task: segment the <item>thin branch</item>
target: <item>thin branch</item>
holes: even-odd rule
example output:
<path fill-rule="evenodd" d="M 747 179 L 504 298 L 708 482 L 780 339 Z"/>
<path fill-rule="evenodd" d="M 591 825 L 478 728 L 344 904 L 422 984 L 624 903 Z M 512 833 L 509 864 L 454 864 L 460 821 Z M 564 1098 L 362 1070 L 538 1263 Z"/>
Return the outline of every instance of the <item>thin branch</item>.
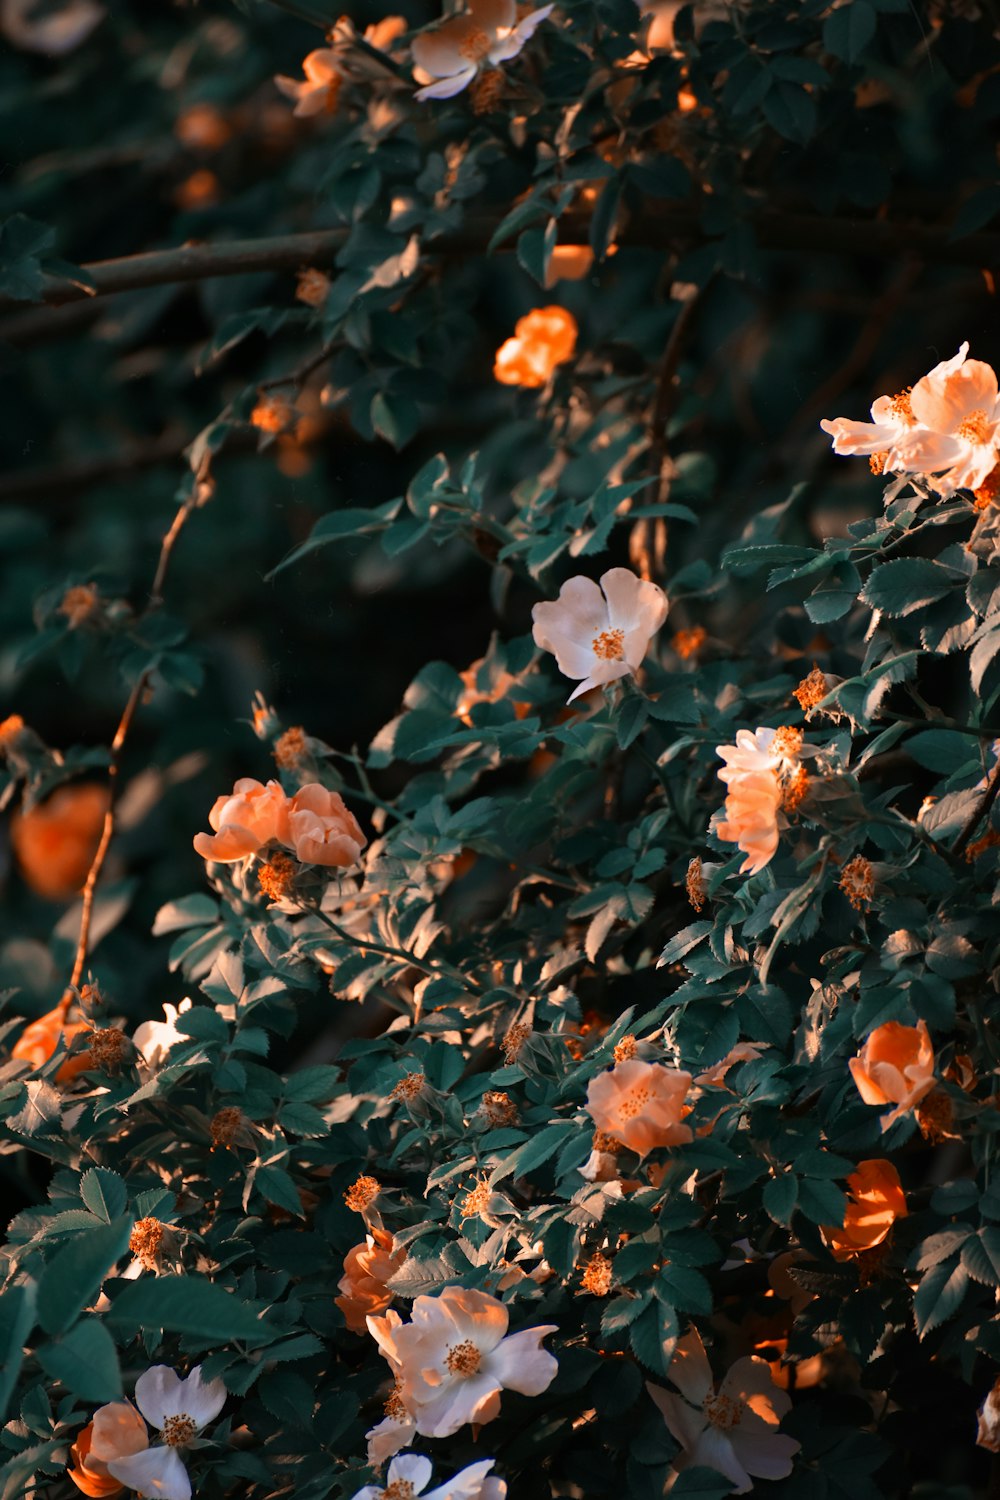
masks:
<path fill-rule="evenodd" d="M 44 280 L 42 300 L 53 305 L 159 285 L 266 271 L 296 271 L 305 266 L 331 266 L 352 231 L 342 227 L 263 239 L 211 244 L 190 243 L 180 247 L 90 263 L 83 267 L 94 285 L 84 288 L 53 276 Z M 1000 268 L 1000 234 L 983 232 L 952 240 L 950 227 L 871 219 L 844 220 L 758 208 L 746 216 L 763 248 L 798 252 L 846 254 L 893 260 L 905 255 L 948 264 Z M 622 243 L 666 249 L 687 241 L 704 242 L 697 207 L 670 203 L 657 212 L 636 217 L 625 226 Z M 484 251 L 497 224 L 472 220 L 459 232 L 440 236 L 428 244 L 429 253 L 440 256 L 466 256 Z M 560 221 L 566 243 L 586 243 L 589 221 L 585 215 L 567 214 Z M 0 306 L 18 305 L 13 299 L 4 298 Z M 501 248 L 513 249 L 513 239 Z"/>
<path fill-rule="evenodd" d="M 64 1010 L 68 1010 L 83 974 L 88 954 L 96 890 L 115 829 L 120 758 L 136 712 L 149 682 L 151 669 L 147 668 L 138 678 L 130 693 L 110 747 L 108 771 L 109 800 L 100 840 L 89 869 L 83 892 L 80 929 L 69 989 L 62 1002 Z M 148 607 L 153 610 L 161 604 L 163 587 L 175 544 L 192 508 L 192 500 L 184 499 L 162 541 Z"/>
<path fill-rule="evenodd" d="M 954 856 L 961 855 L 980 821 L 985 817 L 988 821 L 990 812 L 1000 790 L 1000 759 L 998 759 L 991 773 L 982 799 L 968 818 L 959 835 L 952 850 Z"/>

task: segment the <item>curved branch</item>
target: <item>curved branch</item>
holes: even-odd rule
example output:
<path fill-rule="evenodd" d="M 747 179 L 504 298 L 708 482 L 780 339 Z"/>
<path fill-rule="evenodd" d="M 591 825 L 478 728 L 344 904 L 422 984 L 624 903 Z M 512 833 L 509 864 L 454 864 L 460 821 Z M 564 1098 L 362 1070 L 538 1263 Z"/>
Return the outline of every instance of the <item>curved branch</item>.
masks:
<path fill-rule="evenodd" d="M 152 251 L 83 266 L 94 286 L 85 288 L 57 278 L 47 278 L 43 291 L 44 303 L 55 305 L 153 286 L 265 271 L 295 271 L 306 266 L 331 266 L 352 231 L 344 227 L 260 239 L 208 244 L 191 243 L 175 249 Z M 852 254 L 893 259 L 908 255 L 927 261 L 987 268 L 1000 267 L 1000 233 L 976 233 L 953 241 L 950 228 L 887 220 L 837 219 L 758 208 L 746 215 L 761 245 L 766 249 L 816 253 Z M 697 206 L 664 203 L 658 210 L 630 220 L 621 238 L 623 243 L 665 249 L 687 239 L 704 240 Z M 430 241 L 427 248 L 434 255 L 466 255 L 484 252 L 497 225 L 472 220 L 463 230 Z M 587 243 L 589 218 L 570 213 L 559 220 L 564 243 Z M 14 306 L 12 299 L 1 299 L 0 306 Z M 513 249 L 513 238 L 501 248 Z"/>

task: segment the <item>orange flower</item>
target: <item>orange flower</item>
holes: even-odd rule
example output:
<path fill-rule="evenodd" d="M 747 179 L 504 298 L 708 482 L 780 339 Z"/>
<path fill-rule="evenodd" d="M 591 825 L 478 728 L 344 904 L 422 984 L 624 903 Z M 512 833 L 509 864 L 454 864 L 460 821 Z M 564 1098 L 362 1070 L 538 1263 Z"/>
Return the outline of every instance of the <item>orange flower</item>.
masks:
<path fill-rule="evenodd" d="M 549 290 L 561 279 L 576 281 L 583 279 L 590 274 L 594 261 L 594 255 L 590 246 L 565 244 L 555 246 L 551 253 L 546 271 L 545 286 Z"/>
<path fill-rule="evenodd" d="M 824 1237 L 835 1259 L 846 1261 L 883 1243 L 888 1236 L 896 1219 L 907 1216 L 906 1200 L 897 1170 L 890 1161 L 873 1158 L 859 1163 L 857 1170 L 846 1179 L 849 1197 L 843 1228 L 823 1226 Z"/>
<path fill-rule="evenodd" d="M 178 208 L 188 211 L 210 206 L 218 202 L 220 197 L 220 183 L 215 173 L 204 167 L 190 174 L 174 191 L 174 200 Z"/>
<path fill-rule="evenodd" d="M 691 1128 L 681 1122 L 687 1111 L 684 1102 L 691 1080 L 690 1074 L 659 1064 L 631 1058 L 590 1080 L 586 1107 L 599 1130 L 607 1133 L 641 1156 L 658 1147 L 689 1143 L 693 1138 Z"/>
<path fill-rule="evenodd" d="M 83 885 L 99 841 L 109 800 L 107 788 L 91 783 L 76 783 L 59 788 L 44 803 L 14 814 L 11 825 L 11 840 L 23 878 L 33 891 L 48 900 L 61 901 L 70 899 Z"/>
<path fill-rule="evenodd" d="M 299 861 L 326 866 L 346 867 L 357 861 L 368 840 L 338 793 L 330 791 L 318 783 L 308 783 L 299 790 L 288 805 L 289 840 Z"/>
<path fill-rule="evenodd" d="M 497 353 L 494 368 L 494 376 L 500 383 L 537 389 L 547 383 L 557 366 L 572 358 L 577 340 L 577 323 L 572 314 L 557 305 L 533 310 L 516 322 L 514 336 L 505 341 Z"/>
<path fill-rule="evenodd" d="M 205 859 L 217 862 L 234 862 L 256 853 L 265 845 L 274 841 L 289 845 L 288 827 L 290 803 L 279 783 L 273 780 L 264 785 L 252 778 L 242 778 L 235 783 L 232 794 L 218 797 L 209 814 L 209 821 L 215 833 L 211 835 L 198 833 L 193 840 L 195 851 Z"/>
<path fill-rule="evenodd" d="M 82 1032 L 90 1032 L 87 1022 L 66 1022 L 66 1012 L 61 1004 L 27 1026 L 12 1048 L 11 1057 L 30 1063 L 33 1070 L 41 1068 L 54 1055 L 61 1037 L 67 1046 Z M 67 1083 L 83 1071 L 94 1066 L 91 1052 L 87 1050 L 67 1057 L 61 1064 L 55 1076 L 58 1083 Z"/>
<path fill-rule="evenodd" d="M 916 1106 L 934 1088 L 934 1054 L 926 1023 L 921 1019 L 914 1028 L 893 1021 L 885 1023 L 871 1033 L 857 1057 L 849 1061 L 850 1071 L 864 1102 L 871 1105 L 890 1104 L 896 1106 L 881 1118 L 883 1132 L 902 1115 Z"/>
<path fill-rule="evenodd" d="M 106 1497 L 119 1494 L 124 1490 L 124 1484 L 109 1474 L 106 1463 L 91 1456 L 94 1422 L 90 1421 L 80 1432 L 70 1450 L 72 1465 L 67 1470 L 67 1476 L 83 1494 L 92 1497 Z"/>
<path fill-rule="evenodd" d="M 196 150 L 216 150 L 226 143 L 232 135 L 232 128 L 221 110 L 211 103 L 201 102 L 190 106 L 179 115 L 174 124 L 174 134 L 184 145 Z"/>
<path fill-rule="evenodd" d="M 368 1334 L 366 1316 L 379 1316 L 389 1307 L 393 1295 L 385 1285 L 406 1259 L 405 1248 L 394 1249 L 393 1235 L 382 1229 L 374 1228 L 365 1241 L 349 1251 L 344 1262 L 344 1272 L 338 1284 L 341 1295 L 334 1300 L 343 1313 L 348 1329 L 360 1335 Z"/>

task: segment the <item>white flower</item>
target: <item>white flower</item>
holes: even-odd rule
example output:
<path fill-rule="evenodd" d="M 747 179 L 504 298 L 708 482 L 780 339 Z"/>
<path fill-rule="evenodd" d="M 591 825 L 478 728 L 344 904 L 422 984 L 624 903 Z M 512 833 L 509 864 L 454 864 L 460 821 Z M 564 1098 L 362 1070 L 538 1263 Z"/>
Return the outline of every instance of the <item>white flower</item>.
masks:
<path fill-rule="evenodd" d="M 501 1391 L 508 1388 L 530 1396 L 542 1394 L 559 1369 L 556 1358 L 540 1347 L 540 1339 L 557 1329 L 555 1325 L 539 1326 L 508 1336 L 508 1308 L 498 1299 L 477 1290 L 449 1287 L 436 1296 L 418 1296 L 413 1303 L 411 1323 L 405 1324 L 397 1317 L 368 1318 L 368 1327 L 397 1376 L 400 1398 L 418 1433 L 429 1438 L 450 1436 L 466 1423 L 484 1424 L 499 1415 Z"/>
<path fill-rule="evenodd" d="M 418 100 L 453 97 L 472 82 L 481 66 L 494 67 L 515 57 L 554 8 L 553 4 L 544 5 L 518 22 L 516 0 L 470 0 L 467 9 L 433 29 L 417 35 L 412 42 L 412 56 L 422 75 L 434 80 L 415 94 Z"/>
<path fill-rule="evenodd" d="M 1000 424 L 1000 396 L 996 374 L 986 362 L 967 359 L 969 344 L 964 342 L 955 358 L 941 362 L 912 388 L 910 404 L 917 423 L 897 445 L 905 470 L 936 474 L 935 487 L 944 495 L 957 488 L 979 489 L 997 464 L 997 441 Z"/>
<path fill-rule="evenodd" d="M 753 1478 L 780 1479 L 791 1474 L 793 1457 L 801 1444 L 776 1432 L 781 1419 L 792 1408 L 789 1396 L 774 1386 L 768 1364 L 757 1356 L 737 1359 L 716 1392 L 702 1340 L 694 1327 L 677 1343 L 668 1376 L 682 1394 L 678 1395 L 648 1384 L 647 1388 L 683 1451 L 673 1462 L 676 1469 L 703 1465 L 725 1476 L 732 1484 L 731 1493 L 747 1494 L 754 1490 Z"/>
<path fill-rule="evenodd" d="M 189 1039 L 177 1030 L 176 1024 L 179 1016 L 191 1009 L 192 1001 L 186 996 L 177 1008 L 168 1002 L 163 1005 L 165 1021 L 147 1021 L 140 1024 L 133 1036 L 133 1043 L 150 1068 L 159 1069 L 163 1064 L 169 1051 L 177 1042 Z"/>
<path fill-rule="evenodd" d="M 141 1415 L 162 1435 L 162 1446 L 136 1448 L 135 1427 L 138 1417 L 117 1425 L 129 1440 L 125 1452 L 117 1430 L 104 1434 L 99 1423 L 101 1412 L 96 1413 L 91 1454 L 106 1463 L 109 1474 L 141 1495 L 164 1500 L 190 1500 L 192 1492 L 189 1477 L 178 1451 L 190 1445 L 198 1431 L 218 1416 L 228 1396 L 222 1380 L 203 1382 L 199 1365 L 183 1381 L 171 1368 L 162 1365 L 149 1368 L 135 1383 L 135 1401 Z"/>
<path fill-rule="evenodd" d="M 384 1500 L 385 1496 L 423 1496 L 423 1500 L 502 1500 L 506 1493 L 506 1483 L 488 1476 L 495 1460 L 480 1461 L 467 1467 L 444 1484 L 425 1494 L 425 1488 L 431 1477 L 432 1465 L 429 1459 L 420 1455 L 408 1454 L 393 1459 L 389 1467 L 386 1487 L 368 1485 L 356 1493 L 352 1500 Z"/>
<path fill-rule="evenodd" d="M 533 634 L 536 645 L 554 654 L 560 671 L 569 678 L 583 679 L 570 696 L 570 702 L 584 692 L 636 672 L 644 659 L 651 639 L 665 621 L 669 607 L 667 597 L 657 584 L 640 579 L 626 568 L 613 568 L 604 573 L 599 584 L 581 575 L 564 582 L 557 600 L 536 604 L 533 609 Z"/>

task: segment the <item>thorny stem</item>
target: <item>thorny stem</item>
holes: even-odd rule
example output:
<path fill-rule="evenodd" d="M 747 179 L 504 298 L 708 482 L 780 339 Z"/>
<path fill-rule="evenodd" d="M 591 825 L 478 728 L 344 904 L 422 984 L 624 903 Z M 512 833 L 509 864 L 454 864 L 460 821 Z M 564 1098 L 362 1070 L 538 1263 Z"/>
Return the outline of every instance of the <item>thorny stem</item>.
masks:
<path fill-rule="evenodd" d="M 367 939 L 356 938 L 337 924 L 315 902 L 303 903 L 303 908 L 315 915 L 344 942 L 363 951 L 369 951 L 400 960 L 431 978 L 450 977 L 467 989 L 477 990 L 481 988 L 478 982 L 444 960 L 433 963 L 423 961 L 409 950 L 393 947 Z"/>
<path fill-rule="evenodd" d="M 148 668 L 140 674 L 130 693 L 110 747 L 108 770 L 109 803 L 104 819 L 100 840 L 89 869 L 83 891 L 80 929 L 69 988 L 61 1003 L 64 1014 L 69 1010 L 83 974 L 88 954 L 96 889 L 114 833 L 121 754 L 137 710 L 149 681 L 152 668 Z M 162 603 L 162 592 L 174 547 L 192 508 L 192 499 L 185 498 L 163 538 L 146 611 L 157 609 Z"/>

